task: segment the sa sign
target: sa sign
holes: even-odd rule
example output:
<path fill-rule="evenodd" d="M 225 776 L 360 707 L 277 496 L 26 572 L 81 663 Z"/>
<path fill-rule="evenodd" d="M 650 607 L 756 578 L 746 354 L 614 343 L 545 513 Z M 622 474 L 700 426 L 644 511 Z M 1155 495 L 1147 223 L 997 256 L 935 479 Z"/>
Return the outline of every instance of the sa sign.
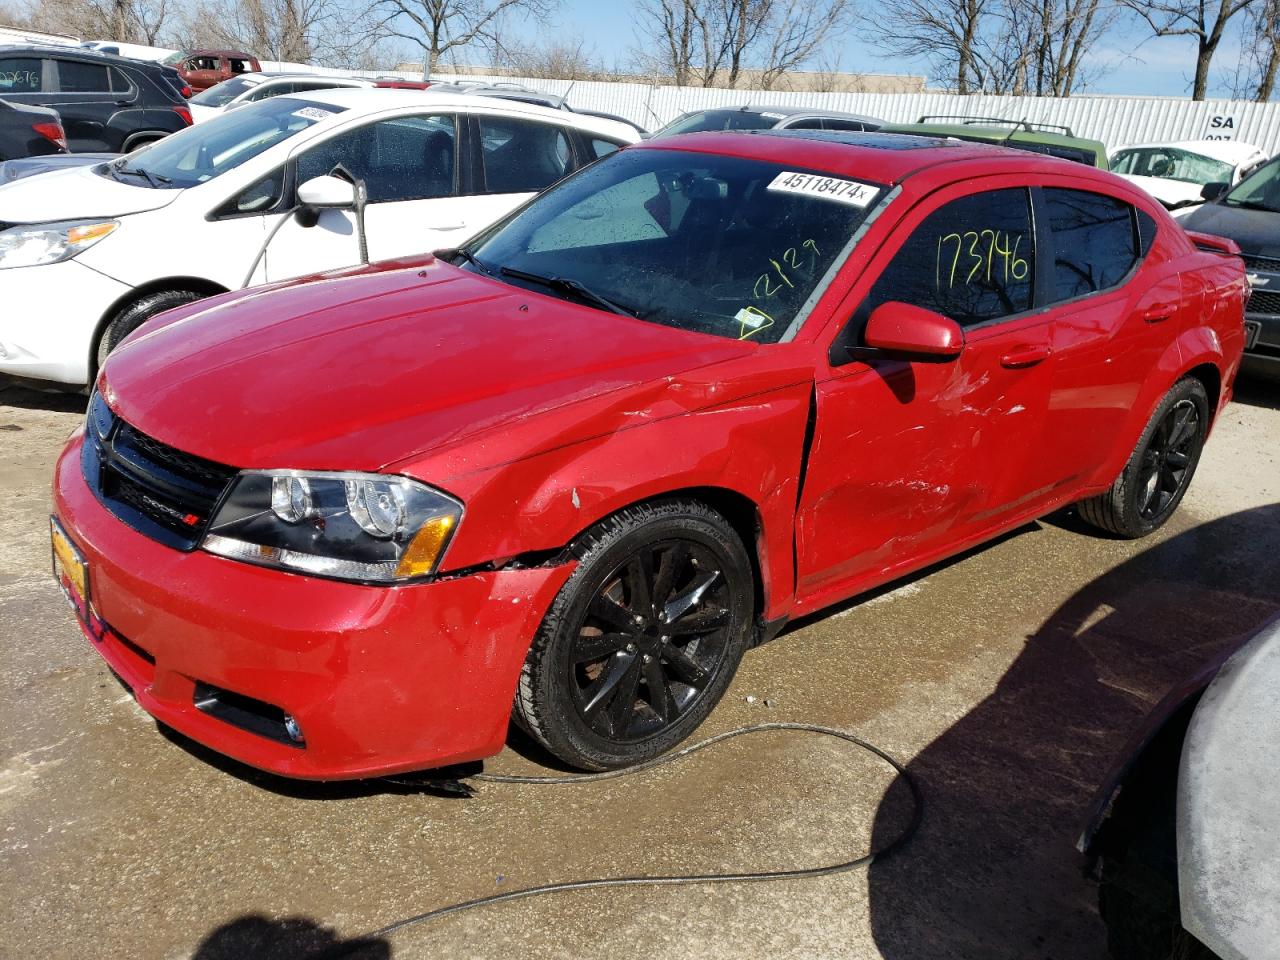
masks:
<path fill-rule="evenodd" d="M 1217 140 L 1231 140 L 1235 138 L 1236 132 L 1236 122 L 1234 117 L 1230 115 L 1215 115 L 1210 118 L 1206 135 L 1206 139 Z"/>

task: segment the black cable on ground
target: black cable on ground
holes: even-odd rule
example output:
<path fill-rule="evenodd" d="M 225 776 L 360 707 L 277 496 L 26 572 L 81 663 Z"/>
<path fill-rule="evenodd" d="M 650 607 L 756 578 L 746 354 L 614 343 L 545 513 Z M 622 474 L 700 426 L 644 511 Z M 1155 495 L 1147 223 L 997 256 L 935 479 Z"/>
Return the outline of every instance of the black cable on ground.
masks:
<path fill-rule="evenodd" d="M 592 782 L 632 775 L 676 761 L 712 746 L 737 737 L 769 731 L 794 731 L 822 735 L 848 742 L 870 752 L 891 766 L 910 789 L 913 805 L 911 818 L 899 834 L 879 848 L 851 859 L 827 865 L 799 869 L 663 876 L 610 877 L 558 882 L 504 892 L 444 906 L 393 922 L 361 938 L 366 941 L 391 934 L 408 927 L 480 907 L 541 895 L 576 890 L 629 886 L 657 886 L 768 881 L 820 877 L 843 873 L 885 856 L 905 843 L 917 829 L 923 813 L 923 797 L 919 786 L 906 767 L 880 748 L 851 733 L 838 729 L 804 723 L 770 722 L 738 728 L 705 739 L 675 752 L 661 756 L 631 767 L 589 774 L 557 776 L 522 776 L 491 774 L 477 774 L 466 779 L 495 783 L 520 784 L 563 784 Z"/>

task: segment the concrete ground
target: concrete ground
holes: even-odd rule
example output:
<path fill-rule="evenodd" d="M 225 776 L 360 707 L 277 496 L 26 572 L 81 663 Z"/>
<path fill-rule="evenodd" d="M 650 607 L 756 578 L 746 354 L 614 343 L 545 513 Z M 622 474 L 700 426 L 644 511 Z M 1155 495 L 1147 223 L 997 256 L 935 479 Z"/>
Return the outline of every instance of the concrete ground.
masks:
<path fill-rule="evenodd" d="M 803 624 L 750 655 L 704 734 L 764 720 L 806 721 L 851 729 L 908 762 L 928 798 L 923 828 L 900 855 L 839 877 L 776 883 L 578 892 L 496 906 L 366 941 L 349 956 L 410 958 L 705 957 L 1094 960 L 1105 955 L 1103 930 L 1073 845 L 1090 798 L 1125 738 L 1166 688 L 1280 608 L 1280 386 L 1257 383 L 1221 419 L 1183 508 L 1159 534 L 1136 544 L 1093 536 L 1067 515 L 1024 527 L 995 544 Z M 162 732 L 138 709 L 84 640 L 50 578 L 46 517 L 51 464 L 85 401 L 0 387 L 0 897 L 0 957 L 300 958 L 321 944 L 341 943 L 433 906 L 547 881 L 624 873 L 672 873 L 795 867 L 848 859 L 902 822 L 902 793 L 882 764 L 846 746 L 779 732 L 736 741 L 655 772 L 598 784 L 570 786 L 482 785 L 472 800 L 452 799 L 388 785 L 297 785 L 255 774 Z M 533 749 L 517 743 L 487 765 L 504 773 L 540 770 Z"/>

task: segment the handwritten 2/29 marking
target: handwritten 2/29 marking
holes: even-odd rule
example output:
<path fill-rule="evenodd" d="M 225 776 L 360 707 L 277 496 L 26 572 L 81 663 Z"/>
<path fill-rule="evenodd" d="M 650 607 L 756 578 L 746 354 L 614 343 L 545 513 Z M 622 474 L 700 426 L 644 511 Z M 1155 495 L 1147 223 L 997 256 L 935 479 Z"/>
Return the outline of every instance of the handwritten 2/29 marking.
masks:
<path fill-rule="evenodd" d="M 938 289 L 953 288 L 958 283 L 968 285 L 977 277 L 989 284 L 994 280 L 1003 284 L 1026 279 L 1030 270 L 1026 259 L 1016 256 L 1023 238 L 1022 234 L 1012 235 L 1007 231 L 988 229 L 975 231 L 955 232 L 938 237 L 935 269 L 935 282 Z"/>

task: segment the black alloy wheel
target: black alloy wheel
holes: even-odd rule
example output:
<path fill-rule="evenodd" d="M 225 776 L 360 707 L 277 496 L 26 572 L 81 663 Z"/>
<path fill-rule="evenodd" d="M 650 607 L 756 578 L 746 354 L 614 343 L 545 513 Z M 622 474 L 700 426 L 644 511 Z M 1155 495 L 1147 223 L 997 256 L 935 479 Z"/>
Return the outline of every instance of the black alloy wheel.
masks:
<path fill-rule="evenodd" d="M 590 729 L 616 742 L 635 742 L 669 726 L 685 713 L 724 667 L 730 645 L 731 618 L 728 585 L 715 557 L 708 549 L 690 541 L 670 540 L 644 545 L 612 572 L 590 603 L 574 647 L 571 667 L 577 712 Z"/>
<path fill-rule="evenodd" d="M 755 605 L 755 585 L 751 562 L 740 538 L 724 517 L 702 503 L 674 499 L 630 506 L 586 531 L 573 546 L 578 565 L 553 602 L 531 646 L 517 687 L 513 718 L 560 760 L 578 768 L 597 770 L 633 765 L 666 751 L 692 733 L 721 698 L 750 639 Z"/>
<path fill-rule="evenodd" d="M 1182 399 L 1172 406 L 1160 422 L 1143 456 L 1138 476 L 1138 497 L 1139 515 L 1146 521 L 1155 521 L 1169 510 L 1187 482 L 1194 455 L 1198 453 L 1200 430 L 1200 415 L 1195 403 L 1189 399 Z"/>
<path fill-rule="evenodd" d="M 1081 518 L 1095 527 L 1121 537 L 1135 539 L 1151 534 L 1171 517 L 1191 483 L 1208 433 L 1210 404 L 1204 384 L 1196 378 L 1188 377 L 1177 382 L 1165 395 L 1152 414 L 1120 475 L 1105 492 L 1079 502 L 1077 506 Z"/>

